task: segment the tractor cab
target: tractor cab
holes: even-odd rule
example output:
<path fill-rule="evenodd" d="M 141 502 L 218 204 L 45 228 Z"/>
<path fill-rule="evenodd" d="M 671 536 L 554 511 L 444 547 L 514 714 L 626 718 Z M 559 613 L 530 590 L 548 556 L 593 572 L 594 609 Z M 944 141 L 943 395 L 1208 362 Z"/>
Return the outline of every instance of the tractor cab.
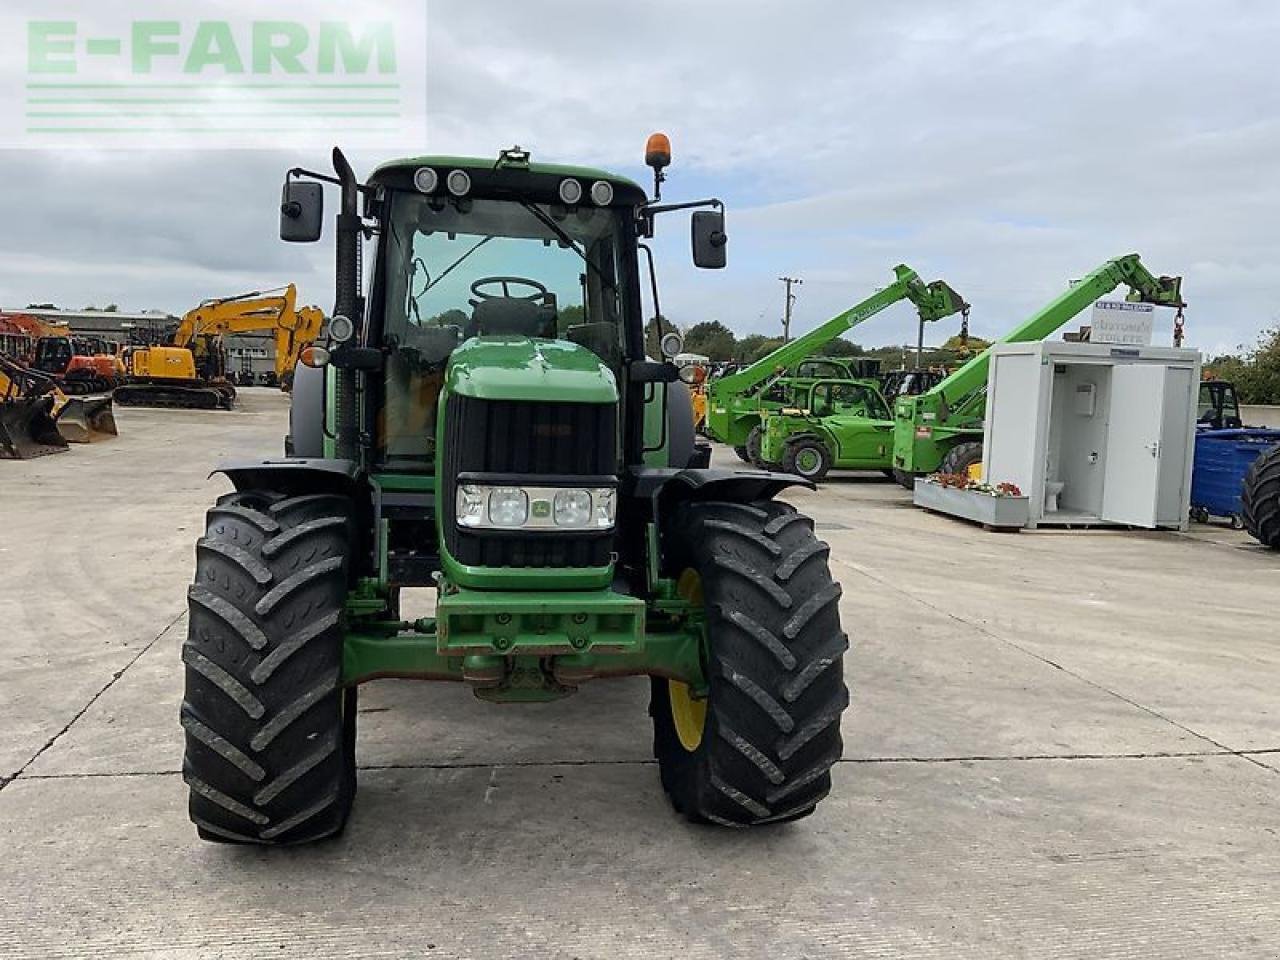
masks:
<path fill-rule="evenodd" d="M 1205 380 L 1200 383 L 1197 419 L 1197 429 L 1237 429 L 1243 426 L 1239 405 L 1234 383 L 1221 380 Z"/>
<path fill-rule="evenodd" d="M 371 181 L 384 190 L 383 219 L 368 339 L 386 358 L 379 388 L 384 411 L 374 431 L 377 460 L 388 469 L 431 472 L 434 464 L 438 403 L 450 361 L 456 354 L 454 389 L 477 378 L 492 379 L 495 367 L 514 376 L 529 367 L 593 382 L 599 396 L 613 398 L 625 379 L 624 360 L 641 358 L 643 347 L 634 239 L 644 192 L 632 182 L 590 169 L 543 170 L 514 159 L 481 167 L 450 158 L 423 158 L 382 168 Z"/>

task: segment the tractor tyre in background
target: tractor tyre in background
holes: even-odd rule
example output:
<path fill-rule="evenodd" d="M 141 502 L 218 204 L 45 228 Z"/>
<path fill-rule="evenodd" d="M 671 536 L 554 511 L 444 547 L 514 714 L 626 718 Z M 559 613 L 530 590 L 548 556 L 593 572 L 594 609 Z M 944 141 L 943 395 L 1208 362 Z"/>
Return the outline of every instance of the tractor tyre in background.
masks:
<path fill-rule="evenodd" d="M 781 466 L 783 471 L 798 476 L 815 483 L 822 481 L 831 467 L 831 455 L 824 443 L 816 439 L 808 438 L 791 442 L 786 446 Z"/>
<path fill-rule="evenodd" d="M 913 491 L 916 479 L 924 474 L 919 474 L 902 470 L 898 468 L 892 468 L 889 475 L 901 486 L 909 491 Z"/>
<path fill-rule="evenodd" d="M 814 536 L 812 521 L 785 503 L 766 501 L 753 503 L 703 502 L 683 505 L 665 526 L 665 562 L 685 598 L 705 606 L 707 697 L 698 700 L 683 682 L 653 677 L 650 712 L 655 726 L 654 747 L 662 784 L 676 810 L 690 820 L 738 827 L 784 822 L 808 815 L 831 788 L 831 768 L 842 756 L 840 721 L 850 697 L 843 681 L 842 658 L 849 643 L 841 628 L 837 602 L 841 591 L 828 569 L 829 547 Z"/>
<path fill-rule="evenodd" d="M 1256 458 L 1245 475 L 1241 497 L 1243 525 L 1247 532 L 1264 545 L 1273 549 L 1280 549 L 1280 445 L 1269 449 Z"/>
<path fill-rule="evenodd" d="M 350 499 L 328 494 L 289 496 L 273 491 L 241 491 L 222 497 L 208 513 L 206 535 L 197 543 L 197 574 L 189 593 L 189 633 L 182 649 L 186 687 L 180 713 L 186 744 L 182 773 L 190 789 L 189 812 L 203 840 L 232 843 L 293 844 L 337 835 L 345 825 L 355 790 L 355 691 L 341 688 L 343 639 L 340 621 L 348 590 L 348 564 L 357 538 Z"/>
<path fill-rule="evenodd" d="M 762 438 L 762 431 L 760 426 L 755 426 L 750 430 L 745 446 L 748 462 L 760 469 L 767 469 L 760 457 Z"/>
<path fill-rule="evenodd" d="M 945 474 L 951 474 L 966 475 L 969 467 L 982 461 L 983 455 L 983 445 L 981 441 L 967 441 L 956 444 L 943 457 L 938 472 Z"/>
<path fill-rule="evenodd" d="M 752 462 L 746 446 L 735 446 L 733 449 L 734 453 L 738 456 L 740 460 L 749 464 Z"/>

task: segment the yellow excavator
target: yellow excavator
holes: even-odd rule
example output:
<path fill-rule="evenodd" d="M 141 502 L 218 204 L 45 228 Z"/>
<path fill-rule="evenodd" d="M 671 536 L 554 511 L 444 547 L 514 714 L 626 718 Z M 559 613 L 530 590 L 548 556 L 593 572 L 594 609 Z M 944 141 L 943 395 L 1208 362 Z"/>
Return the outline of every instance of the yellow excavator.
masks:
<path fill-rule="evenodd" d="M 287 386 L 301 352 L 318 336 L 325 315 L 317 306 L 297 306 L 297 289 L 291 284 L 276 291 L 256 291 L 225 298 L 206 300 L 184 316 L 168 344 L 128 347 L 125 355 L 126 382 L 115 389 L 115 400 L 123 405 L 201 409 L 231 409 L 237 392 L 227 376 L 226 350 L 222 340 L 226 334 L 274 331 L 276 379 Z"/>
<path fill-rule="evenodd" d="M 27 459 L 66 451 L 69 443 L 88 443 L 118 435 L 110 395 L 67 395 L 55 377 L 20 363 L 0 352 L 0 459 Z"/>

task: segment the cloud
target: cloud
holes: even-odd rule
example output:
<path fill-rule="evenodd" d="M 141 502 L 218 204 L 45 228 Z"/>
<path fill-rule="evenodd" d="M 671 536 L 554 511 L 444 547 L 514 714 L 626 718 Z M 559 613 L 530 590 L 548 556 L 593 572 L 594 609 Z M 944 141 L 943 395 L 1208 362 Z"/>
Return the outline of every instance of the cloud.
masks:
<path fill-rule="evenodd" d="M 658 244 L 666 312 L 682 323 L 717 318 L 743 333 L 776 331 L 784 273 L 804 276 L 794 324 L 804 330 L 889 281 L 893 264 L 906 261 L 929 278 L 943 276 L 974 303 L 974 332 L 998 335 L 1099 262 L 1136 249 L 1155 272 L 1184 274 L 1191 342 L 1213 352 L 1250 341 L 1278 315 L 1280 190 L 1271 171 L 1280 143 L 1272 49 L 1280 8 L 1234 0 L 1115 3 L 1080 0 L 1049 5 L 990 0 L 853 3 L 832 0 L 619 4 L 541 0 L 537 4 L 432 0 L 428 8 L 428 144 L 405 143 L 403 152 L 493 153 L 517 141 L 541 158 L 598 163 L 644 177 L 639 151 L 649 130 L 665 129 L 676 146 L 669 196 L 718 194 L 730 205 L 731 267 L 716 275 L 691 269 L 683 220 L 663 225 Z M 285 247 L 275 240 L 274 212 L 282 172 L 293 164 L 324 165 L 323 154 L 282 148 L 278 153 L 219 152 L 6 154 L 1 196 L 14 224 L 0 235 L 0 303 L 107 301 L 180 310 L 209 295 L 296 280 L 307 298 L 323 304 L 332 296 L 328 249 Z M 902 307 L 867 324 L 856 338 L 870 344 L 914 339 L 912 313 Z M 360 150 L 354 160 L 367 171 L 381 158 Z"/>

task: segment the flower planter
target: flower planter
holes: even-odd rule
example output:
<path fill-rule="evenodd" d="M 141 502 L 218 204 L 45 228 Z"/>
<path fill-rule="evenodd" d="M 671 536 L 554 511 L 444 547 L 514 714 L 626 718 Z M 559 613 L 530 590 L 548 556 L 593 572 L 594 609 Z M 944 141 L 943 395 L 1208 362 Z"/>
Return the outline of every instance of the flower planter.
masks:
<path fill-rule="evenodd" d="M 925 509 L 972 521 L 991 529 L 1004 530 L 1019 530 L 1029 523 L 1029 511 L 1028 498 L 1024 496 L 997 496 L 944 486 L 940 484 L 918 480 L 914 487 L 914 504 Z"/>

